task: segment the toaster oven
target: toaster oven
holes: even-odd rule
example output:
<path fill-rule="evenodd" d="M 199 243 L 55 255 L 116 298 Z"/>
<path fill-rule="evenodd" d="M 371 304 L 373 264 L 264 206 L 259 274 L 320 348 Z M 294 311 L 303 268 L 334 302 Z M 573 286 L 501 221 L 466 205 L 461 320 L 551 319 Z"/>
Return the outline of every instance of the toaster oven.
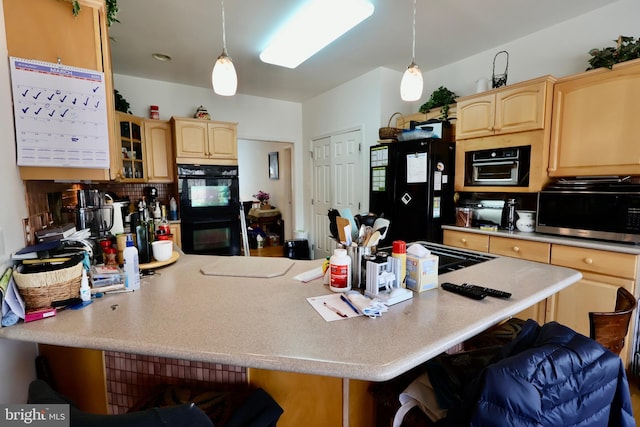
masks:
<path fill-rule="evenodd" d="M 465 186 L 520 186 L 527 187 L 529 184 L 530 156 L 531 146 L 520 146 L 495 149 L 468 151 L 465 155 Z"/>

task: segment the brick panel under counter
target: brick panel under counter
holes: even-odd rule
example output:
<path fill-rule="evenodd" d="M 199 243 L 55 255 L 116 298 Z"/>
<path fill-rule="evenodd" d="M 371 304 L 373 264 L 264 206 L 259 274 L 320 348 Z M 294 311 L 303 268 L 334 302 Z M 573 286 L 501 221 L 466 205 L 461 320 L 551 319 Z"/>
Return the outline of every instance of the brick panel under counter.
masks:
<path fill-rule="evenodd" d="M 159 385 L 177 385 L 189 387 L 199 387 L 208 386 L 212 389 L 222 389 L 221 385 L 232 385 L 247 384 L 247 368 L 229 365 L 173 359 L 164 357 L 138 355 L 121 352 L 105 351 L 104 355 L 108 408 L 110 414 L 124 414 L 140 399 L 146 396 Z"/>

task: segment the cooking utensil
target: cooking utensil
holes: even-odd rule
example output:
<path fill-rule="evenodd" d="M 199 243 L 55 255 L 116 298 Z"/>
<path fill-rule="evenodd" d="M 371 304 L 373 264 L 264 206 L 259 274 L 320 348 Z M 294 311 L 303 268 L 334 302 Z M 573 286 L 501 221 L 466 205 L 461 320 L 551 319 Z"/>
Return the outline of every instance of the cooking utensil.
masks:
<path fill-rule="evenodd" d="M 379 231 L 373 231 L 373 232 L 370 237 L 366 243 L 367 248 L 368 247 L 372 247 L 377 246 L 381 238 L 381 235 Z"/>
<path fill-rule="evenodd" d="M 390 220 L 389 220 L 385 218 L 377 218 L 374 223 L 373 225 L 373 229 L 374 231 L 378 231 L 380 234 L 380 239 L 384 239 L 385 238 L 390 225 Z"/>

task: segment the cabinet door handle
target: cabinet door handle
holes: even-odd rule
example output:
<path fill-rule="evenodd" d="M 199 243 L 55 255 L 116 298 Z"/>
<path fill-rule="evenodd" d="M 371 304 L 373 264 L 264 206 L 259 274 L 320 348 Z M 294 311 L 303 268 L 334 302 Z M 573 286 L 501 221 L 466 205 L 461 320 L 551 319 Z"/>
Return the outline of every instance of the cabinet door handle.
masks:
<path fill-rule="evenodd" d="M 593 261 L 591 258 L 586 258 L 583 260 L 586 264 L 590 265 L 594 262 Z"/>
<path fill-rule="evenodd" d="M 518 246 L 514 246 L 513 249 L 514 252 L 518 253 L 520 252 L 520 248 Z"/>

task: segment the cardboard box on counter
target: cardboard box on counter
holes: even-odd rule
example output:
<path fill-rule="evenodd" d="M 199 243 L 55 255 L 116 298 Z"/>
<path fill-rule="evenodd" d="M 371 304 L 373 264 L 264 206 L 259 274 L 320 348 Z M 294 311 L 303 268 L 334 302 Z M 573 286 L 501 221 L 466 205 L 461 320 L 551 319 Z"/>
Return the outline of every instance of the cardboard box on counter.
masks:
<path fill-rule="evenodd" d="M 406 266 L 406 287 L 416 292 L 420 292 L 439 287 L 438 286 L 438 265 L 439 261 L 438 256 L 430 254 L 421 258 L 414 257 L 416 256 L 407 255 Z"/>

